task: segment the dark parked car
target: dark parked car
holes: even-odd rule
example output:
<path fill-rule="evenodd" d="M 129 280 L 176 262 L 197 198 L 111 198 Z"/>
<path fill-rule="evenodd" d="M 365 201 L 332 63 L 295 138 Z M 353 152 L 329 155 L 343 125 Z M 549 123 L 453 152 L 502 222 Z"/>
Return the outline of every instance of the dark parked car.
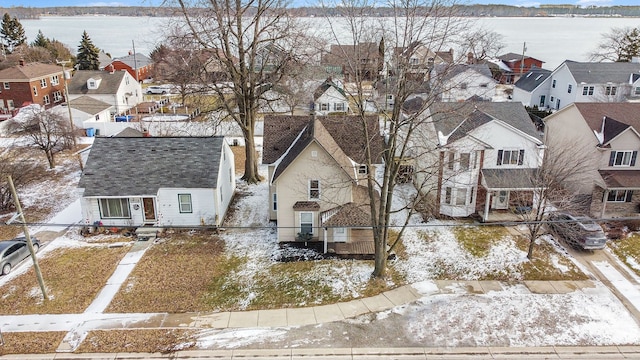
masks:
<path fill-rule="evenodd" d="M 2 275 L 8 274 L 11 270 L 15 266 L 30 255 L 25 237 L 19 237 L 12 240 L 0 241 L 0 267 Z M 39 242 L 35 237 L 31 237 L 32 242 L 35 252 L 37 252 L 40 246 Z"/>
<path fill-rule="evenodd" d="M 566 243 L 575 248 L 579 248 L 587 250 L 592 250 L 601 249 L 605 247 L 607 239 L 601 226 L 592 219 L 585 216 L 576 216 L 566 213 L 555 212 L 550 214 L 548 218 L 548 225 L 552 232 L 563 239 Z"/>

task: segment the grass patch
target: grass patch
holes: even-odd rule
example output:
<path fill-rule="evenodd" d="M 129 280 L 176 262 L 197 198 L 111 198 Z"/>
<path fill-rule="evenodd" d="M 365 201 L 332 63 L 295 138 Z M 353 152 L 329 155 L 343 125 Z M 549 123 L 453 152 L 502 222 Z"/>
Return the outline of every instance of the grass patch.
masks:
<path fill-rule="evenodd" d="M 482 257 L 487 256 L 493 243 L 494 243 L 496 239 L 500 239 L 508 234 L 505 228 L 501 226 L 474 226 L 472 227 L 462 226 L 451 228 L 459 244 L 472 255 L 476 257 Z"/>
<path fill-rule="evenodd" d="M 186 350 L 194 347 L 196 343 L 194 339 L 195 330 L 181 329 L 136 329 L 132 330 L 98 330 L 90 331 L 85 339 L 75 352 L 78 353 L 101 353 L 124 352 L 168 353 L 180 350 Z"/>
<path fill-rule="evenodd" d="M 2 334 L 4 341 L 4 345 L 0 347 L 0 356 L 11 354 L 38 354 L 55 353 L 56 350 L 66 334 L 66 332 L 6 332 Z"/>
<path fill-rule="evenodd" d="M 39 259 L 39 263 L 50 300 L 43 301 L 40 289 L 33 268 L 2 287 L 2 295 L 0 299 L 0 314 L 43 314 L 80 313 L 84 311 L 102 288 L 128 250 L 128 247 L 114 248 L 96 247 L 58 249 L 50 253 L 46 257 Z"/>
<path fill-rule="evenodd" d="M 556 251 L 556 248 L 548 242 L 539 240 L 534 247 L 532 259 L 521 264 L 521 270 L 524 280 L 540 280 L 549 281 L 572 280 L 587 280 L 588 276 L 581 271 L 571 260 Z M 516 245 L 523 251 L 527 252 L 530 243 L 528 238 L 524 236 L 515 236 Z"/>
<path fill-rule="evenodd" d="M 175 312 L 206 311 L 215 310 L 206 301 L 207 290 L 211 281 L 221 275 L 220 268 L 225 266 L 227 259 L 222 254 L 224 244 L 217 236 L 209 232 L 190 234 L 186 232 L 168 234 L 162 243 L 152 244 L 108 307 L 106 312 Z"/>
<path fill-rule="evenodd" d="M 636 233 L 631 233 L 630 235 L 618 240 L 610 241 L 608 242 L 608 246 L 621 261 L 623 262 L 637 274 L 640 275 L 640 234 Z"/>

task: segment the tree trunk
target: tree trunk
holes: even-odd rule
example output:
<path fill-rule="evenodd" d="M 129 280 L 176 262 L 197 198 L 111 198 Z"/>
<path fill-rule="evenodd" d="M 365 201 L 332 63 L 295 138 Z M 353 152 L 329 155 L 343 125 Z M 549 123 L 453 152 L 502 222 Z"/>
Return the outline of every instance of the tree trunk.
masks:
<path fill-rule="evenodd" d="M 50 169 L 53 169 L 55 166 L 54 154 L 53 153 L 51 150 L 46 150 L 48 151 L 45 151 L 49 166 Z"/>
<path fill-rule="evenodd" d="M 258 172 L 257 163 L 257 157 L 255 147 L 255 143 L 253 135 L 254 131 L 253 126 L 248 130 L 244 131 L 245 143 L 245 157 L 244 174 L 241 179 L 249 184 L 254 184 L 259 183 L 261 179 Z"/>
<path fill-rule="evenodd" d="M 373 230 L 379 233 L 374 236 L 375 255 L 374 270 L 372 276 L 375 278 L 384 278 L 386 275 L 387 260 L 386 245 L 386 241 L 385 237 L 381 233 L 383 229 L 380 228 Z"/>
<path fill-rule="evenodd" d="M 528 249 L 527 257 L 529 260 L 533 260 L 533 253 L 535 245 L 535 239 L 530 239 L 530 243 Z"/>

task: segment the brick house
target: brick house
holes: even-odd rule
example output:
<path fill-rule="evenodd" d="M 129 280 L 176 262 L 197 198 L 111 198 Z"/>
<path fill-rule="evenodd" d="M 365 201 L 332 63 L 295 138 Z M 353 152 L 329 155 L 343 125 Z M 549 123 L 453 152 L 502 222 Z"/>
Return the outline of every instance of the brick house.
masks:
<path fill-rule="evenodd" d="M 134 54 L 130 54 L 126 56 L 118 58 L 114 58 L 110 63 L 104 66 L 104 70 L 112 72 L 125 70 L 135 79 L 139 82 L 145 79 L 152 77 L 154 63 L 150 58 L 140 53 L 136 53 Z"/>
<path fill-rule="evenodd" d="M 510 71 L 504 71 L 499 79 L 500 83 L 504 83 L 509 84 L 514 83 L 523 75 L 533 68 L 541 68 L 544 61 L 528 56 L 522 56 L 524 54 L 508 53 L 498 57 L 498 60 L 507 67 Z"/>
<path fill-rule="evenodd" d="M 26 64 L 22 59 L 18 65 L 0 71 L 0 111 L 6 113 L 12 110 L 17 109 L 29 104 L 38 104 L 49 107 L 64 101 L 64 78 L 62 68 L 56 65 L 35 62 Z"/>

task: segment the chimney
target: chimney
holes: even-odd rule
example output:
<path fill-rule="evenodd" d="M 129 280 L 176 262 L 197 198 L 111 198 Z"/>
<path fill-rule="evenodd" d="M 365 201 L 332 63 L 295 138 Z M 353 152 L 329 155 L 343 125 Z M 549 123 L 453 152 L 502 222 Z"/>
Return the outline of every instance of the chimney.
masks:
<path fill-rule="evenodd" d="M 469 52 L 467 55 L 467 64 L 473 64 L 475 63 L 474 56 L 472 52 Z"/>
<path fill-rule="evenodd" d="M 19 61 L 19 66 L 24 67 L 25 63 L 25 60 L 22 58 L 20 58 Z"/>

